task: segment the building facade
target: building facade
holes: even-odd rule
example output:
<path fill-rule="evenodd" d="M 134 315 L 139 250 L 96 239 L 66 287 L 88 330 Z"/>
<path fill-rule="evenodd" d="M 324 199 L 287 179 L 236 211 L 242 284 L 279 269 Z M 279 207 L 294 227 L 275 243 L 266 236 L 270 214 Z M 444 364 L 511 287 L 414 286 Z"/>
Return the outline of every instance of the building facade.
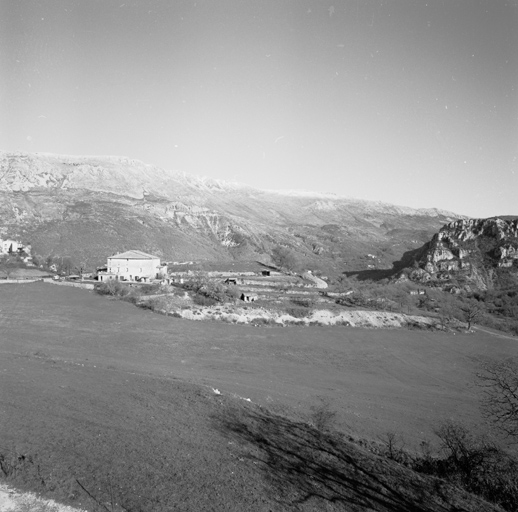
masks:
<path fill-rule="evenodd" d="M 99 272 L 98 277 L 100 281 L 105 281 L 114 279 L 119 280 L 134 281 L 147 280 L 162 277 L 166 271 L 166 267 L 161 266 L 159 257 L 136 250 L 130 250 L 107 258 L 107 268 L 106 272 Z"/>
<path fill-rule="evenodd" d="M 16 253 L 23 248 L 23 246 L 21 242 L 13 240 L 1 240 L 0 238 L 0 253 L 3 254 L 8 254 L 9 252 Z"/>

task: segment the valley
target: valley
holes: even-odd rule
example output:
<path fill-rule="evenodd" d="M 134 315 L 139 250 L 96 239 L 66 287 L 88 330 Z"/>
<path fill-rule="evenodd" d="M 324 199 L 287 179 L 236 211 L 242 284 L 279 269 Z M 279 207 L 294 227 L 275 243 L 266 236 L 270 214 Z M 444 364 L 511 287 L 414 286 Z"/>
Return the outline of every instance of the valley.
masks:
<path fill-rule="evenodd" d="M 0 152 L 0 209 L 2 246 L 0 300 L 0 469 L 7 484 L 93 512 L 196 510 L 412 511 L 475 510 L 513 510 L 513 463 L 511 443 L 499 436 L 487 446 L 481 441 L 490 430 L 480 408 L 482 392 L 475 375 L 485 363 L 518 359 L 516 340 L 517 219 L 471 219 L 435 209 L 419 210 L 325 194 L 254 189 L 244 185 L 192 176 L 121 157 L 90 157 Z M 459 472 L 441 434 L 446 426 L 483 454 L 475 482 Z M 48 282 L 10 283 L 31 276 Z M 492 506 L 470 492 L 488 497 Z"/>
<path fill-rule="evenodd" d="M 518 512 L 518 155 L 517 150 L 518 0 L 465 2 L 268 0 L 0 1 L 0 512 Z"/>

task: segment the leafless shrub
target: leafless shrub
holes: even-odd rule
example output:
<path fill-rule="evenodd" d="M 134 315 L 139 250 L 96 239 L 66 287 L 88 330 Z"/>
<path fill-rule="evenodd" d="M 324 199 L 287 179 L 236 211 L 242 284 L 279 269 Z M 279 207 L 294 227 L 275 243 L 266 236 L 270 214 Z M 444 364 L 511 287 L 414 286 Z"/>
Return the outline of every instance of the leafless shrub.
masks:
<path fill-rule="evenodd" d="M 470 432 L 468 428 L 461 424 L 453 421 L 447 421 L 435 430 L 435 433 L 439 439 L 442 449 L 453 466 L 464 478 L 469 479 L 474 471 L 481 465 L 487 452 L 491 450 L 493 446 L 481 440 L 476 439 L 474 435 Z"/>
<path fill-rule="evenodd" d="M 328 398 L 320 398 L 319 403 L 311 407 L 311 416 L 310 416 L 312 425 L 319 431 L 325 433 L 333 431 L 336 420 L 337 412 L 332 408 L 331 403 Z"/>
<path fill-rule="evenodd" d="M 408 464 L 410 459 L 405 449 L 405 443 L 402 437 L 394 432 L 390 431 L 385 433 L 385 435 L 379 438 L 384 446 L 384 455 L 388 458 L 397 462 L 401 464 Z"/>
<path fill-rule="evenodd" d="M 436 475 L 464 488 L 470 492 L 477 494 L 509 511 L 516 511 L 518 506 L 518 461 L 486 438 L 476 436 L 464 426 L 458 423 L 450 421 L 441 425 L 435 432 L 441 442 L 441 449 L 446 457 L 431 459 L 426 466 L 427 473 Z"/>
<path fill-rule="evenodd" d="M 476 374 L 479 386 L 483 388 L 483 394 L 481 402 L 482 410 L 485 417 L 502 433 L 509 437 L 514 439 L 518 438 L 518 359 L 507 359 L 503 361 L 493 361 L 482 364 L 480 369 Z"/>

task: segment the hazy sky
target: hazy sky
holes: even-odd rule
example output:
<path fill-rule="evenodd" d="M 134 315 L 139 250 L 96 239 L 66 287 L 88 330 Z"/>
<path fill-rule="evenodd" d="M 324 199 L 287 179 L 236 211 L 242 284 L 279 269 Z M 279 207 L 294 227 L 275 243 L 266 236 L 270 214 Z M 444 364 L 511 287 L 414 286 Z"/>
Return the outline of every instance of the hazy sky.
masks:
<path fill-rule="evenodd" d="M 313 190 L 416 207 L 436 207 L 478 217 L 518 213 L 518 0 L 43 0 L 0 0 L 0 149 L 92 155 L 124 155 L 166 168 L 244 183 L 263 188 Z"/>

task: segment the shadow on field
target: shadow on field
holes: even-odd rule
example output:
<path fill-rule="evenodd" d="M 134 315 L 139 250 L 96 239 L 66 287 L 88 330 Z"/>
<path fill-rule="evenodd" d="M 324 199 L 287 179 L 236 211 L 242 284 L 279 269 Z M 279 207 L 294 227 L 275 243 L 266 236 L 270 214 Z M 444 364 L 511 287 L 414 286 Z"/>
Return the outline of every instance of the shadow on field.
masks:
<path fill-rule="evenodd" d="M 349 441 L 341 434 L 321 432 L 310 425 L 272 414 L 262 409 L 234 409 L 217 418 L 216 423 L 224 434 L 240 444 L 242 449 L 241 458 L 247 458 L 260 467 L 264 478 L 274 496 L 269 496 L 284 507 L 293 507 L 297 510 L 331 510 L 400 512 L 437 511 L 463 511 L 474 510 L 472 502 L 465 500 L 466 496 L 458 496 L 455 489 L 437 480 L 426 480 L 408 469 L 374 455 Z"/>

